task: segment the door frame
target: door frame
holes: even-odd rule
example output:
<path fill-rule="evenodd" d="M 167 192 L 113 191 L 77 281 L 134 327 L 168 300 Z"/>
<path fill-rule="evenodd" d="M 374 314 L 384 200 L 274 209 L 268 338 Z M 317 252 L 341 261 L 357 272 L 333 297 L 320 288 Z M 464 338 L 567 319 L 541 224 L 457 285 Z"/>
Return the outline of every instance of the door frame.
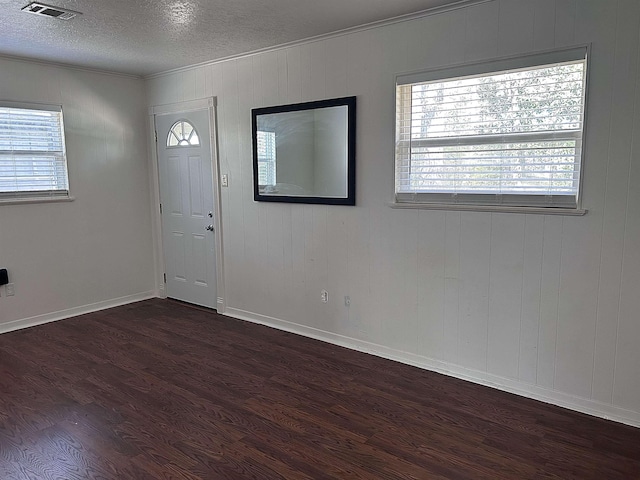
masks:
<path fill-rule="evenodd" d="M 162 241 L 162 221 L 160 209 L 160 186 L 158 156 L 156 136 L 156 116 L 166 114 L 186 113 L 197 110 L 209 110 L 209 130 L 211 150 L 213 199 L 214 203 L 215 251 L 217 290 L 217 297 L 215 302 L 218 313 L 224 313 L 226 307 L 225 296 L 223 242 L 221 213 L 220 170 L 218 151 L 216 97 L 208 97 L 203 99 L 167 104 L 157 105 L 149 107 L 147 119 L 149 135 L 149 170 L 151 189 L 152 222 L 155 289 L 156 295 L 161 298 L 167 298 L 164 279 L 165 271 L 164 251 Z"/>

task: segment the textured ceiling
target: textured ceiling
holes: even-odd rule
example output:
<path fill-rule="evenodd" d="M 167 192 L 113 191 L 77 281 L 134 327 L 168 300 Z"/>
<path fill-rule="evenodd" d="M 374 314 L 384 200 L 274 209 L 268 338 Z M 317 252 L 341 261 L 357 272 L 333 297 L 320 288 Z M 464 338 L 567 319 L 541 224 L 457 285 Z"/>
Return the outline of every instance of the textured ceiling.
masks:
<path fill-rule="evenodd" d="M 66 21 L 33 15 L 20 11 L 32 0 L 0 0 L 2 23 L 0 30 L 0 55 L 18 56 L 138 75 L 146 75 L 184 66 L 227 57 L 360 25 L 458 2 L 453 0 L 44 0 L 48 4 L 84 13 L 74 19 Z"/>

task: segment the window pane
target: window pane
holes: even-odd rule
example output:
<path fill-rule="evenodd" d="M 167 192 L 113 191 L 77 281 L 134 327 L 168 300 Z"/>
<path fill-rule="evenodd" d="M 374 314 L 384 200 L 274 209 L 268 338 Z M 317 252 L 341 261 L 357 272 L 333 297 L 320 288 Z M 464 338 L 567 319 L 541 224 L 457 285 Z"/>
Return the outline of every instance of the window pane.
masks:
<path fill-rule="evenodd" d="M 411 138 L 433 138 L 468 135 L 481 135 L 580 129 L 583 115 L 582 95 L 584 64 L 578 63 L 484 76 L 433 83 L 413 85 L 411 89 Z"/>
<path fill-rule="evenodd" d="M 584 108 L 586 59 L 457 78 L 452 78 L 397 86 L 396 117 L 396 194 L 406 202 L 409 194 L 414 194 L 410 201 L 419 202 L 431 193 L 441 200 L 443 195 L 478 195 L 478 201 L 495 203 L 496 199 L 487 196 L 516 195 L 528 198 L 537 196 L 553 198 L 572 196 L 576 205 L 580 181 Z"/>
<path fill-rule="evenodd" d="M 258 166 L 258 184 L 261 186 L 274 186 L 276 183 L 276 149 L 275 132 L 263 131 L 257 131 L 257 138 Z"/>
<path fill-rule="evenodd" d="M 56 193 L 68 194 L 68 185 L 62 121 L 62 112 L 0 106 L 0 198 L 11 198 L 20 196 L 24 192 Z"/>
<path fill-rule="evenodd" d="M 576 168 L 577 146 L 575 141 L 559 141 L 557 142 L 512 143 L 481 145 L 437 147 L 424 147 L 412 149 L 412 160 L 407 172 L 401 172 L 406 180 L 401 182 L 398 187 L 399 192 L 475 193 L 488 194 L 505 194 L 576 195 L 580 171 Z"/>
<path fill-rule="evenodd" d="M 169 147 L 182 146 L 186 147 L 191 146 L 196 146 L 200 145 L 199 138 L 194 126 L 185 120 L 180 120 L 172 126 L 167 136 L 166 145 Z"/>

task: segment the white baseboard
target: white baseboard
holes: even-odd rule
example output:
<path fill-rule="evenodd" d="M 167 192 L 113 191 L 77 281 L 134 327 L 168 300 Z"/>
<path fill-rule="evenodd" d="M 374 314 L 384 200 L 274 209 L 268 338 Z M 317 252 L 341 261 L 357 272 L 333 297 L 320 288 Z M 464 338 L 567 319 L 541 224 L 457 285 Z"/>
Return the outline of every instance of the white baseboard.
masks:
<path fill-rule="evenodd" d="M 155 292 L 149 291 L 90 304 L 31 317 L 12 321 L 6 323 L 0 324 L 0 334 L 64 319 L 97 311 L 158 297 Z"/>
<path fill-rule="evenodd" d="M 615 406 L 576 396 L 515 380 L 471 369 L 457 365 L 402 351 L 303 325 L 234 308 L 227 307 L 224 315 L 312 338 L 354 350 L 374 355 L 479 384 L 583 413 L 640 428 L 640 413 Z"/>

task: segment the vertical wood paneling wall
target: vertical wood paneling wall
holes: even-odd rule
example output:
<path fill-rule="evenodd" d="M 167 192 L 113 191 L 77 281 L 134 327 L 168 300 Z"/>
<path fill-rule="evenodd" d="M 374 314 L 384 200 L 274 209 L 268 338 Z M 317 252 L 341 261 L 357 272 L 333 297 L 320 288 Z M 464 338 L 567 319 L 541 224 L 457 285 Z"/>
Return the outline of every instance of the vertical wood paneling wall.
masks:
<path fill-rule="evenodd" d="M 640 132 L 640 93 L 639 58 L 640 4 L 635 0 L 496 0 L 488 3 L 148 78 L 148 105 L 166 104 L 210 96 L 217 96 L 221 172 L 229 175 L 230 187 L 222 189 L 226 298 L 229 313 L 287 328 L 593 413 L 640 425 Z M 398 73 L 584 43 L 592 44 L 584 187 L 584 218 L 479 212 L 395 210 L 388 207 L 394 192 L 394 75 Z M 357 157 L 357 207 L 341 207 L 255 203 L 252 198 L 250 108 L 342 96 L 358 96 Z M 320 289 L 329 290 L 329 304 L 320 303 Z M 344 295 L 351 297 L 351 307 L 344 307 Z"/>
<path fill-rule="evenodd" d="M 0 297 L 0 332 L 153 296 L 154 285 L 149 184 L 144 81 L 136 78 L 80 70 L 0 57 L 0 100 L 63 105 L 70 189 L 74 202 L 0 205 L 0 267 L 9 268 L 10 280 L 15 283 L 15 297 Z"/>

